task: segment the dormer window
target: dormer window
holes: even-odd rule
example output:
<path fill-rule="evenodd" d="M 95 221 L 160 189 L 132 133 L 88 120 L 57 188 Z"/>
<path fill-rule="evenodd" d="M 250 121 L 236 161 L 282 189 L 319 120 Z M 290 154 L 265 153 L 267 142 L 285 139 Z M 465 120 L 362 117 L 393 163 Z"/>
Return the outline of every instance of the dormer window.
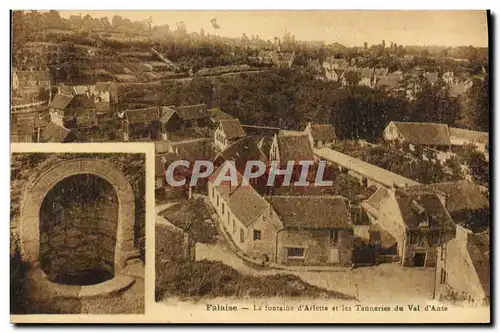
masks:
<path fill-rule="evenodd" d="M 423 215 L 425 212 L 425 208 L 422 207 L 417 201 L 413 200 L 410 203 L 410 207 L 415 213 L 419 215 Z"/>

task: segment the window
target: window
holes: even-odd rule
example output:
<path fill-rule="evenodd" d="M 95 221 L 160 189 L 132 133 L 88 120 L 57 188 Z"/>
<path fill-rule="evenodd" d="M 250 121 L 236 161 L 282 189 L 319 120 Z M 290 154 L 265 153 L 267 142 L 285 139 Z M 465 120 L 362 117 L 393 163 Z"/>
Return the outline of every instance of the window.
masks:
<path fill-rule="evenodd" d="M 215 196 L 215 188 L 212 188 L 212 198 L 216 197 Z"/>
<path fill-rule="evenodd" d="M 223 216 L 225 212 L 225 206 L 223 202 L 222 204 L 222 212 Z"/>
<path fill-rule="evenodd" d="M 253 233 L 253 240 L 261 240 L 261 231 L 259 230 L 254 230 Z"/>
<path fill-rule="evenodd" d="M 287 247 L 287 257 L 291 259 L 300 259 L 304 258 L 304 254 L 305 250 L 304 248 L 292 247 Z"/>
<path fill-rule="evenodd" d="M 217 208 L 219 205 L 219 194 L 217 194 Z"/>
<path fill-rule="evenodd" d="M 333 245 L 338 243 L 338 234 L 339 234 L 338 230 L 329 230 L 329 234 L 330 244 Z"/>
<path fill-rule="evenodd" d="M 245 231 L 242 229 L 240 229 L 240 243 L 242 243 L 242 245 L 245 241 Z"/>
<path fill-rule="evenodd" d="M 235 220 L 233 218 L 232 222 L 232 226 L 233 234 L 237 233 L 236 232 Z"/>

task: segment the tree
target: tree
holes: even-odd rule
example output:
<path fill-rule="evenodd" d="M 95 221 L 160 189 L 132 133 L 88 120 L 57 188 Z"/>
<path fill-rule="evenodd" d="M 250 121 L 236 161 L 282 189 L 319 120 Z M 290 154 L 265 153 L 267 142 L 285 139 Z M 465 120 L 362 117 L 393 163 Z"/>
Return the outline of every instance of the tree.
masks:
<path fill-rule="evenodd" d="M 352 88 L 356 86 L 357 86 L 361 79 L 360 73 L 356 71 L 346 71 L 344 74 L 348 86 Z"/>
<path fill-rule="evenodd" d="M 413 121 L 442 123 L 450 125 L 454 125 L 458 117 L 460 109 L 460 105 L 459 100 L 455 97 L 450 96 L 448 86 L 441 81 L 439 81 L 433 86 L 425 80 L 421 81 L 421 89 L 416 95 L 416 97 L 411 106 L 409 117 Z"/>
<path fill-rule="evenodd" d="M 113 16 L 111 24 L 113 29 L 115 29 L 119 27 L 123 24 L 123 20 L 121 16 L 116 15 L 114 16 Z"/>
<path fill-rule="evenodd" d="M 474 128 L 480 131 L 489 131 L 489 85 L 488 74 L 482 80 L 478 79 L 474 79 L 472 86 L 467 94 L 467 103 L 468 113 Z"/>
<path fill-rule="evenodd" d="M 100 20 L 100 25 L 102 29 L 107 30 L 111 29 L 111 23 L 110 23 L 108 18 L 106 17 L 102 17 Z"/>

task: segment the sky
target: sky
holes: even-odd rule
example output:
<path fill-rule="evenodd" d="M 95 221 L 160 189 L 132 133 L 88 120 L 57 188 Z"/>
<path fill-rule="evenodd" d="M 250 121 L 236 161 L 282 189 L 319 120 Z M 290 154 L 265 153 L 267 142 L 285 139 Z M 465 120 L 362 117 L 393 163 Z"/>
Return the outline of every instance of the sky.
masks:
<path fill-rule="evenodd" d="M 357 11 L 157 11 L 147 11 L 60 11 L 61 16 L 66 18 L 71 15 L 88 14 L 95 18 L 107 16 L 110 20 L 115 14 L 133 20 L 145 20 L 151 17 L 154 25 L 168 24 L 172 30 L 176 28 L 176 22 L 183 21 L 189 32 L 199 32 L 202 28 L 207 33 L 215 33 L 210 22 L 215 17 L 220 28 L 216 33 L 221 36 L 240 37 L 242 33 L 257 35 L 264 39 L 271 39 L 276 36 L 281 37 L 287 29 L 299 40 L 322 41 L 329 43 L 337 42 L 347 46 L 362 46 L 366 40 L 369 45 L 380 44 L 383 39 L 388 43 L 392 42 L 405 45 L 488 46 L 487 20 L 485 11 Z"/>

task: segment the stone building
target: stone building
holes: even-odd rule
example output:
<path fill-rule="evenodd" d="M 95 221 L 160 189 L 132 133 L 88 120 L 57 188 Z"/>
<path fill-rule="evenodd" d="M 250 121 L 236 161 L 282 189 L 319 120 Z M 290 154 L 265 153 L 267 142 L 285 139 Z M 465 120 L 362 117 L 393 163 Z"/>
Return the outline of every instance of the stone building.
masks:
<path fill-rule="evenodd" d="M 437 253 L 437 258 L 434 297 L 438 299 L 443 299 L 451 301 L 462 301 L 473 306 L 487 306 L 490 302 L 490 234 L 489 229 L 481 233 L 474 233 L 467 229 L 457 225 L 456 236 L 454 239 L 439 247 Z"/>
<path fill-rule="evenodd" d="M 304 131 L 304 132 L 308 134 L 311 145 L 315 148 L 321 148 L 326 147 L 331 148 L 336 141 L 336 136 L 334 127 L 330 124 L 312 124 L 310 121 L 307 126 Z"/>
<path fill-rule="evenodd" d="M 232 119 L 230 120 L 224 120 L 220 121 L 215 131 L 214 136 L 214 145 L 217 150 L 222 151 L 232 143 L 241 138 L 245 136 L 246 134 L 238 119 Z"/>
<path fill-rule="evenodd" d="M 371 224 L 384 231 L 388 232 L 395 241 L 395 249 L 402 266 L 431 267 L 436 266 L 437 248 L 454 237 L 455 227 L 452 219 L 444 206 L 444 199 L 438 195 L 433 193 L 414 194 L 381 187 L 369 198 L 361 204 L 369 216 Z"/>
<path fill-rule="evenodd" d="M 304 265 L 309 266 L 332 265 L 351 265 L 353 249 L 353 227 L 346 199 L 340 197 L 278 196 L 263 197 L 250 185 L 243 185 L 241 173 L 237 175 L 238 180 L 237 184 L 232 184 L 228 181 L 223 181 L 217 185 L 215 181 L 221 172 L 222 166 L 210 177 L 208 184 L 208 191 L 209 199 L 219 218 L 219 222 L 227 237 L 234 246 L 246 256 L 265 263 L 271 262 L 284 265 Z"/>
<path fill-rule="evenodd" d="M 50 116 L 51 122 L 63 127 L 70 128 L 91 128 L 98 125 L 98 119 L 96 113 L 96 109 L 94 101 L 88 96 L 83 94 L 69 95 L 58 93 L 49 104 Z"/>
<path fill-rule="evenodd" d="M 383 139 L 388 142 L 402 144 L 406 143 L 409 144 L 410 149 L 414 150 L 416 147 L 427 148 L 431 148 L 443 151 L 451 151 L 450 133 L 447 124 L 412 122 L 401 122 L 391 121 L 383 131 Z"/>
<path fill-rule="evenodd" d="M 159 120 L 159 107 L 150 107 L 141 109 L 129 110 L 124 111 L 122 122 L 123 126 L 123 135 L 125 141 L 132 140 L 158 140 L 161 136 L 161 128 Z"/>

